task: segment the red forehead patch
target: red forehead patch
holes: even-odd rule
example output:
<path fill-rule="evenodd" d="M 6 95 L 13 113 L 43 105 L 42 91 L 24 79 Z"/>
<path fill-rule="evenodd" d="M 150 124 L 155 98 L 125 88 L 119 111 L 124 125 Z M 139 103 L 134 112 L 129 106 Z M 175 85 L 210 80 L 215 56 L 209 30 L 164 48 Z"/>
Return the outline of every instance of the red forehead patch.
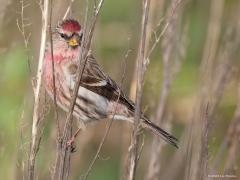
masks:
<path fill-rule="evenodd" d="M 81 30 L 81 27 L 79 23 L 78 22 L 78 21 L 71 19 L 66 19 L 68 20 L 64 20 L 61 24 L 62 29 L 66 31 L 76 32 Z"/>

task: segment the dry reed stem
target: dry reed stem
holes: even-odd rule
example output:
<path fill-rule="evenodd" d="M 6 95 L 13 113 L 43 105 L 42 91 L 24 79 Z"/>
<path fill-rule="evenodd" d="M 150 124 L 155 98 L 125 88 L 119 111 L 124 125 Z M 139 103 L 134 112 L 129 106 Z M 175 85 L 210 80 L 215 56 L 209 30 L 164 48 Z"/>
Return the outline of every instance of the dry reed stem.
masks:
<path fill-rule="evenodd" d="M 26 179 L 25 174 L 26 170 L 24 169 L 26 168 L 25 163 L 26 159 L 24 158 L 28 157 L 27 143 L 25 142 L 24 129 L 27 127 L 25 123 L 24 125 L 24 121 L 26 121 L 26 117 L 27 115 L 25 106 L 26 108 L 27 106 L 27 94 L 24 98 L 22 108 L 23 106 L 23 109 L 19 119 L 20 125 L 19 123 L 18 132 L 19 135 L 18 140 L 18 146 L 17 144 L 18 152 L 18 159 L 16 164 L 15 175 L 15 179 L 17 179 L 17 177 L 22 177 L 22 179 Z"/>
<path fill-rule="evenodd" d="M 57 128 L 57 147 L 59 150 L 60 146 L 60 125 L 58 116 L 57 105 L 56 95 L 55 80 L 55 67 L 53 43 L 52 34 L 52 13 L 53 5 L 52 1 L 54 0 L 50 0 L 49 20 L 49 31 L 50 47 L 51 51 L 52 67 L 52 71 L 53 87 L 54 87 L 53 90 L 54 109 L 54 118 L 56 122 Z M 53 172 L 52 177 L 52 179 L 56 179 L 56 173 L 58 168 L 57 163 L 57 161 L 56 161 Z M 58 160 L 59 155 L 59 151 L 57 151 L 57 155 L 56 156 Z"/>
<path fill-rule="evenodd" d="M 208 145 L 209 123 L 209 115 L 208 117 L 209 104 L 207 104 L 205 108 L 204 110 L 203 108 L 203 116 L 201 121 L 203 121 L 202 133 L 201 142 L 202 145 L 200 155 L 199 165 L 200 169 L 199 174 L 200 174 L 199 178 L 200 180 L 204 180 L 208 178 L 208 159 L 209 161 L 208 152 Z"/>
<path fill-rule="evenodd" d="M 209 112 L 211 116 L 214 114 L 215 109 L 217 105 L 220 101 L 224 91 L 224 89 L 230 78 L 232 74 L 232 69 L 234 65 L 234 60 L 236 60 L 236 55 L 239 45 L 240 41 L 240 37 L 239 34 L 237 38 L 236 36 L 234 41 L 231 41 L 231 37 L 230 39 L 228 38 L 227 42 L 220 48 L 218 57 L 220 62 L 219 69 L 221 69 L 220 73 L 216 73 L 216 80 L 213 81 L 216 82 L 212 85 L 214 85 L 213 91 L 215 95 L 215 96 L 212 101 L 213 105 L 213 109 L 212 107 Z M 224 137 L 223 143 L 221 144 L 216 156 L 214 163 L 211 169 L 211 174 L 215 174 L 217 170 L 221 161 L 224 156 L 223 155 L 224 150 L 227 148 L 229 138 L 229 134 Z M 233 122 L 228 125 L 231 127 Z M 240 30 L 236 30 L 237 32 Z"/>
<path fill-rule="evenodd" d="M 121 94 L 120 93 L 125 76 L 126 66 L 126 60 L 128 56 L 131 51 L 132 50 L 128 50 L 124 58 L 124 68 L 123 68 L 124 70 L 122 74 L 121 82 L 118 91 L 119 89 L 119 93 L 117 101 L 116 100 L 116 105 L 114 106 L 113 117 L 110 119 L 108 121 L 106 125 L 105 133 L 104 134 L 96 152 L 94 157 L 90 163 L 90 164 L 85 174 L 82 179 L 85 180 L 87 179 L 90 174 L 90 173 L 92 170 L 95 163 L 99 157 L 100 152 L 107 137 L 110 131 L 110 129 L 112 125 L 114 118 L 115 115 L 117 110 L 119 99 Z"/>
<path fill-rule="evenodd" d="M 156 13 L 157 12 L 162 12 L 165 0 L 152 0 L 150 7 L 149 14 L 149 24 L 147 28 L 147 30 L 148 32 L 152 32 L 153 28 L 153 25 L 156 24 L 154 20 L 154 16 Z M 131 83 L 129 96 L 131 100 L 135 101 L 136 94 L 137 78 L 137 60 L 135 63 L 135 67 Z M 149 48 L 151 39 L 152 33 L 148 33 L 147 36 L 146 41 L 146 47 Z M 160 26 L 161 22 L 157 25 Z"/>
<path fill-rule="evenodd" d="M 198 119 L 201 107 L 204 107 L 208 100 L 211 102 L 209 108 L 209 114 L 210 120 L 212 119 L 216 109 L 222 97 L 224 89 L 226 85 L 230 75 L 233 64 L 233 60 L 236 53 L 236 50 L 239 45 L 239 35 L 234 40 L 227 43 L 220 49 L 217 57 L 218 61 L 214 67 L 219 67 L 220 71 L 214 70 L 213 65 L 212 67 L 213 62 L 208 62 L 209 59 L 203 59 L 201 71 L 202 75 L 200 95 L 200 101 L 198 106 L 195 110 L 195 118 Z M 190 137 L 192 142 L 189 147 L 190 147 L 187 155 L 189 160 L 191 160 L 187 162 L 188 165 L 186 169 L 186 174 L 185 179 L 198 179 L 201 174 L 201 168 L 199 168 L 201 160 L 200 151 L 203 146 L 202 144 L 193 144 L 193 138 L 195 142 L 202 136 L 202 132 L 199 131 L 199 127 L 203 127 L 203 121 L 193 121 L 193 130 Z M 221 15 L 220 11 L 214 11 L 220 13 L 217 15 Z M 214 2 L 219 4 L 219 1 Z M 211 61 L 215 60 L 212 57 Z M 219 7 L 218 5 L 213 7 Z M 213 45 L 208 47 L 214 47 Z M 209 123 L 211 124 L 211 120 Z M 219 20 L 220 22 L 220 17 Z M 207 31 L 210 32 L 212 31 Z"/>
<path fill-rule="evenodd" d="M 224 155 L 223 154 L 227 147 L 228 147 L 227 156 L 225 159 L 225 164 L 223 174 L 221 171 L 221 174 L 226 175 L 234 175 L 230 173 L 234 173 L 234 168 L 236 161 L 239 149 L 240 126 L 239 119 L 240 121 L 240 99 L 238 98 L 238 102 L 233 118 L 230 123 L 228 129 L 227 133 L 217 153 L 213 166 L 211 170 L 211 174 L 216 174 L 219 169 L 219 166 L 223 160 Z M 239 94 L 240 91 L 238 91 L 238 95 Z M 237 96 L 240 97 L 240 96 L 239 95 Z"/>
<path fill-rule="evenodd" d="M 21 16 L 20 20 L 21 18 L 20 22 L 18 18 L 16 21 L 18 29 L 20 32 L 23 38 L 25 49 L 27 53 L 27 61 L 30 74 L 31 74 L 31 68 L 29 52 L 28 53 L 29 49 L 29 40 L 31 36 L 31 33 L 26 33 L 26 27 L 30 25 L 30 23 L 26 23 L 25 21 L 24 10 L 31 5 L 30 4 L 30 3 L 25 4 L 24 0 L 22 0 L 20 1 L 21 5 L 21 10 L 20 14 Z"/>
<path fill-rule="evenodd" d="M 150 57 L 158 44 L 163 36 L 166 32 L 169 27 L 169 21 L 167 21 L 164 26 L 160 33 L 157 35 L 155 32 L 154 36 L 155 34 L 155 40 L 151 47 L 150 46 L 148 52 L 146 56 L 147 61 L 145 62 L 149 63 L 149 61 Z M 176 0 L 176 2 L 174 6 L 173 5 L 173 9 L 171 9 L 170 17 L 173 16 L 176 10 L 179 6 L 181 4 L 181 0 Z"/>
<path fill-rule="evenodd" d="M 127 172 L 126 179 L 129 180 L 133 180 L 135 179 L 137 163 L 138 159 L 138 153 L 139 147 L 138 149 L 139 139 L 139 129 L 141 113 L 141 99 L 143 90 L 142 88 L 143 86 L 144 76 L 146 68 L 146 50 L 147 52 L 146 46 L 147 28 L 148 24 L 149 8 L 151 0 L 143 0 L 143 8 L 142 23 L 140 41 L 137 60 L 138 63 L 137 68 L 137 80 L 136 101 L 136 105 L 134 117 L 134 127 L 132 133 L 131 139 L 130 150 L 128 160 L 129 164 L 126 166 Z"/>
<path fill-rule="evenodd" d="M 46 40 L 47 29 L 48 17 L 49 2 L 48 0 L 44 0 L 43 2 L 42 13 L 42 30 L 40 50 L 38 66 L 37 74 L 36 79 L 36 87 L 34 91 L 35 98 L 34 105 L 33 116 L 32 131 L 32 135 L 31 140 L 29 157 L 28 162 L 28 178 L 29 180 L 33 180 L 34 179 L 35 167 L 35 163 L 37 152 L 38 152 L 41 138 L 40 134 L 42 129 L 41 124 L 40 104 L 41 96 L 42 81 L 43 67 L 43 63 L 44 55 Z"/>
<path fill-rule="evenodd" d="M 231 72 L 232 74 L 232 69 L 234 65 L 233 62 L 234 58 L 236 61 L 236 53 L 237 53 L 240 42 L 240 41 L 239 26 L 236 30 L 237 34 L 238 33 L 237 37 L 234 37 L 234 41 L 233 41 L 230 39 L 228 39 L 228 42 L 222 48 L 222 54 L 218 55 L 223 59 L 226 59 L 227 63 L 224 64 L 223 62 L 222 66 L 226 67 L 224 69 L 225 73 L 229 73 L 227 77 L 224 77 L 221 73 L 218 82 L 222 85 L 214 89 L 219 89 L 219 94 L 223 92 L 222 87 L 224 82 L 226 83 L 230 78 Z M 214 173 L 219 169 L 219 165 L 222 160 L 224 151 L 228 146 L 229 138 L 229 134 L 227 134 L 224 138 L 224 139 L 218 151 L 212 168 L 211 172 Z M 230 127 L 233 125 L 231 124 L 228 126 Z"/>
<path fill-rule="evenodd" d="M 130 128 L 129 124 L 123 124 L 122 131 L 124 131 L 122 138 L 122 148 L 123 150 L 121 162 L 121 179 L 124 180 L 126 175 L 125 168 L 127 161 L 127 152 L 126 150 L 129 143 L 129 139 L 127 138 L 131 136 Z M 156 14 L 156 9 L 158 9 L 158 12 L 162 12 L 163 7 L 165 0 L 152 0 L 152 1 L 149 8 L 149 21 L 147 29 L 148 32 L 151 32 L 155 23 L 154 18 Z M 135 101 L 137 84 L 137 61 L 135 61 L 135 66 L 134 70 L 133 75 L 130 86 L 129 97 L 132 101 Z M 151 33 L 147 33 L 146 42 L 146 47 L 148 48 L 150 44 L 152 34 Z"/>
<path fill-rule="evenodd" d="M 220 58 L 228 60 L 232 63 L 232 62 L 235 58 L 236 61 L 237 57 L 236 56 L 239 49 L 240 41 L 240 23 L 239 23 L 236 18 L 232 23 L 232 27 L 229 27 L 228 30 L 230 29 L 230 35 L 228 35 L 227 40 L 225 44 L 226 45 L 222 47 L 221 51 L 223 51 L 223 53 L 219 55 Z M 212 174 L 216 173 L 216 172 L 219 168 L 219 164 L 222 162 L 224 155 L 223 155 L 226 148 L 228 147 L 229 137 L 230 134 L 228 133 L 224 138 L 224 139 L 218 151 L 212 168 L 211 171 Z M 231 67 L 228 62 L 227 64 L 223 64 L 222 66 L 228 66 L 228 70 L 232 71 Z M 229 126 L 230 129 L 233 125 L 231 125 L 235 122 L 231 121 L 231 122 Z M 240 6 L 240 3 L 238 3 L 237 9 L 239 10 Z M 225 82 L 226 81 L 230 78 L 225 78 Z M 236 114 L 238 110 L 236 110 L 235 112 L 235 116 Z M 220 77 L 218 81 L 220 81 L 221 78 Z M 239 11 L 238 12 L 239 15 Z"/>
<path fill-rule="evenodd" d="M 196 121 L 200 116 L 201 112 L 200 111 L 201 107 L 204 107 L 208 100 L 209 96 L 209 89 L 211 86 L 211 78 L 213 62 L 214 58 L 216 55 L 216 48 L 218 43 L 220 26 L 223 7 L 223 1 L 214 0 L 211 4 L 210 20 L 209 21 L 208 31 L 205 44 L 205 48 L 203 54 L 201 69 L 201 82 L 199 94 L 199 98 L 200 102 L 195 108 L 195 112 L 192 118 L 192 122 L 190 126 L 191 128 L 189 136 L 189 142 L 190 142 L 188 151 L 186 156 L 187 158 L 187 164 L 185 178 L 193 180 L 197 178 L 197 174 L 199 173 L 199 160 L 200 150 L 202 146 L 202 142 L 197 144 L 192 144 L 200 138 L 202 133 L 199 129 L 199 127 L 202 127 L 202 120 Z M 212 105 L 209 110 L 216 109 Z M 215 33 L 213 37 L 213 33 Z"/>
<path fill-rule="evenodd" d="M 90 173 L 92 170 L 95 163 L 99 157 L 100 152 L 109 133 L 114 119 L 115 113 L 116 115 L 119 100 L 121 93 L 120 95 L 121 91 L 121 88 L 123 83 L 125 72 L 125 67 L 124 70 L 120 86 L 118 90 L 119 92 L 118 99 L 117 99 L 115 107 L 114 106 L 113 116 L 112 118 L 108 120 L 106 127 L 105 132 L 99 145 L 94 157 L 90 163 L 90 164 L 83 178 L 82 179 L 82 180 L 86 180 L 90 174 Z"/>
<path fill-rule="evenodd" d="M 73 4 L 75 0 L 71 0 L 67 9 L 62 19 L 65 20 L 67 17 L 72 7 L 72 3 Z"/>
<path fill-rule="evenodd" d="M 185 132 L 184 132 L 179 141 L 179 146 L 180 148 L 176 151 L 175 152 L 169 163 L 167 167 L 165 167 L 166 170 L 161 175 L 162 179 L 174 180 L 178 175 L 184 165 L 183 164 L 184 161 L 187 148 L 187 134 L 189 127 L 188 128 Z M 187 43 L 188 21 L 185 25 L 181 34 L 181 39 L 180 37 L 179 43 L 174 44 L 177 45 L 176 47 L 179 52 L 177 54 L 177 62 L 176 60 L 172 70 L 172 75 L 171 79 L 174 80 L 181 67 L 182 63 L 182 61 L 184 58 L 186 54 Z"/>
<path fill-rule="evenodd" d="M 31 74 L 30 56 L 29 53 L 29 41 L 31 34 L 32 33 L 26 33 L 26 27 L 30 25 L 30 23 L 27 23 L 25 17 L 25 9 L 31 4 L 27 3 L 27 5 L 24 0 L 21 0 L 20 2 L 21 6 L 20 17 L 20 21 L 18 18 L 16 21 L 18 29 L 20 32 L 23 38 L 24 46 L 27 56 L 27 60 L 29 72 L 30 76 Z M 25 116 L 26 112 L 25 113 L 26 102 L 27 96 L 24 97 L 23 106 L 24 107 L 23 109 L 20 118 L 20 123 L 19 132 L 20 136 L 19 151 L 22 155 L 23 154 L 27 155 L 24 157 L 24 155 L 20 156 L 19 154 L 19 157 L 21 157 L 21 165 L 22 175 L 23 179 L 27 179 L 25 177 L 25 164 L 24 159 L 26 157 L 28 157 L 28 153 L 25 147 L 24 138 L 23 131 L 24 125 L 22 124 L 24 120 L 26 115 Z M 17 166 L 17 171 L 19 171 L 19 169 Z"/>
<path fill-rule="evenodd" d="M 229 126 L 228 133 L 228 143 L 229 147 L 225 163 L 224 170 L 224 174 L 232 175 L 234 172 L 236 165 L 237 160 L 239 156 L 239 152 L 240 148 L 239 144 L 240 144 L 239 138 L 240 136 L 240 100 L 235 111 L 234 116 Z"/>
<path fill-rule="evenodd" d="M 171 77 L 173 73 L 171 67 L 171 59 L 173 59 L 172 55 L 176 49 L 174 49 L 174 44 L 177 44 L 176 38 L 179 21 L 181 13 L 180 12 L 180 8 L 177 8 L 181 1 L 177 0 L 173 0 L 169 8 L 167 21 L 168 27 L 165 32 L 165 36 L 163 38 L 163 43 L 162 41 L 163 49 L 163 79 L 159 102 L 158 106 L 154 120 L 159 126 L 164 124 L 163 123 L 163 118 L 169 92 L 169 90 L 173 80 L 173 78 Z M 151 148 L 152 155 L 151 153 L 147 174 L 147 178 L 145 179 L 151 180 L 155 180 L 159 178 L 159 174 L 161 169 L 160 160 L 163 144 L 159 142 L 159 138 L 154 136 Z"/>
<path fill-rule="evenodd" d="M 220 147 L 215 160 L 211 174 L 215 174 L 218 168 L 218 167 L 222 160 L 223 154 L 227 147 L 229 147 L 227 154 L 227 155 L 224 168 L 224 173 L 222 174 L 229 174 L 229 175 L 234 172 L 234 168 L 239 150 L 240 146 L 239 148 L 240 127 L 240 100 L 239 98 L 240 96 L 238 96 L 238 102 L 233 118 L 230 123 L 228 128 L 227 135 L 225 136 L 223 141 Z M 238 94 L 240 94 L 240 89 L 239 92 Z"/>

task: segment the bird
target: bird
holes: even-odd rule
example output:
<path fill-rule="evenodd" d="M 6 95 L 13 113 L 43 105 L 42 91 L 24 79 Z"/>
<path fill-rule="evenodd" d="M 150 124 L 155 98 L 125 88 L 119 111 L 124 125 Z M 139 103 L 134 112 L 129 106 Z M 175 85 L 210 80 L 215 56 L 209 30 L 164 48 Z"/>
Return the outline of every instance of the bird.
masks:
<path fill-rule="evenodd" d="M 47 42 L 44 55 L 43 76 L 45 88 L 51 99 L 54 99 L 54 92 L 56 99 L 56 103 L 63 111 L 68 112 L 70 106 L 71 100 L 78 74 L 79 58 L 79 53 L 84 46 L 83 41 L 83 28 L 77 20 L 73 19 L 66 19 L 59 23 L 54 31 L 52 31 L 52 41 Z M 96 60 L 93 54 L 90 54 L 87 58 L 84 70 L 82 76 L 80 86 L 78 90 L 73 112 L 74 117 L 85 124 L 111 118 L 114 120 L 124 120 L 133 123 L 134 119 L 135 105 L 121 89 L 119 85 L 108 75 L 103 70 Z M 167 142 L 176 147 L 178 147 L 178 139 L 152 122 L 143 112 L 140 116 L 140 124 L 145 128 L 164 139 Z M 55 85 L 53 82 L 53 74 L 52 61 L 54 61 L 54 69 Z"/>

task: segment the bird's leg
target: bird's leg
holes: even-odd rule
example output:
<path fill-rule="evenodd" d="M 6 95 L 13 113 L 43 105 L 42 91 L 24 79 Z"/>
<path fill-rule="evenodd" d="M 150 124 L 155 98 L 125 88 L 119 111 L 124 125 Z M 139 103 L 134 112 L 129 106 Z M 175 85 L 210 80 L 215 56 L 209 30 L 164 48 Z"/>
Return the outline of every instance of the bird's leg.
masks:
<path fill-rule="evenodd" d="M 77 130 L 71 138 L 71 139 L 67 141 L 67 145 L 69 148 L 70 146 L 72 150 L 70 151 L 74 152 L 75 148 L 73 145 L 75 139 L 78 135 L 81 129 L 82 128 L 78 128 Z"/>

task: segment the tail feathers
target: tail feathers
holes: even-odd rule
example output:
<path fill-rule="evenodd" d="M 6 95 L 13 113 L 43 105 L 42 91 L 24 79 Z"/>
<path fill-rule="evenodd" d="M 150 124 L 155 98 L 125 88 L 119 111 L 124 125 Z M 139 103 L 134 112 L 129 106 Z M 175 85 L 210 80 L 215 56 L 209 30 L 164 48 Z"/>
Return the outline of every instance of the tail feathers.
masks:
<path fill-rule="evenodd" d="M 152 122 L 146 118 L 144 116 L 143 121 L 144 125 L 155 134 L 162 137 L 164 140 L 177 148 L 178 148 L 178 139 L 176 138 L 172 135 L 168 133 L 162 129 Z"/>

